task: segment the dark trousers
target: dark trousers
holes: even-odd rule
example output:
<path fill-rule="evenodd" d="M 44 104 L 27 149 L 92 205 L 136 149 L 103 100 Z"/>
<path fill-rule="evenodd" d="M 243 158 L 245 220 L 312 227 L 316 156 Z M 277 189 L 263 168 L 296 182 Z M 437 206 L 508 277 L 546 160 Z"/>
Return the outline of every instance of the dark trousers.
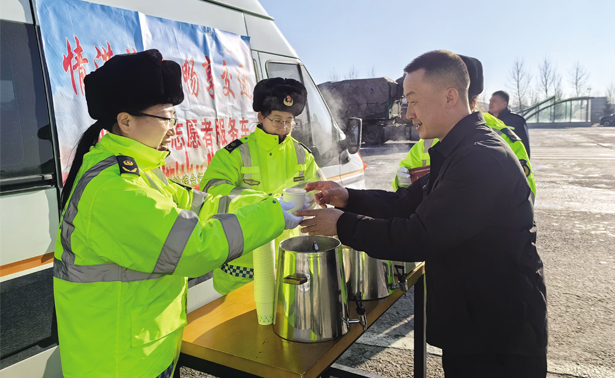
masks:
<path fill-rule="evenodd" d="M 545 378 L 547 374 L 547 364 L 546 355 L 538 357 L 532 357 L 517 355 L 495 354 L 473 354 L 467 355 L 451 353 L 443 351 L 442 363 L 445 374 L 445 378 Z"/>

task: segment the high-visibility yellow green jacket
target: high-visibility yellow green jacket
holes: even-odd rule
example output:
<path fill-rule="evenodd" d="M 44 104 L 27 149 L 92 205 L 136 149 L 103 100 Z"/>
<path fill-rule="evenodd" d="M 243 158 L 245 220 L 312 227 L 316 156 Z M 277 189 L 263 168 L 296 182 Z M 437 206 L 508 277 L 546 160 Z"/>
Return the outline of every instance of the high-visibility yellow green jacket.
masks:
<path fill-rule="evenodd" d="M 534 174 L 527 152 L 520 138 L 508 127 L 500 120 L 487 113 L 483 113 L 486 124 L 490 127 L 506 141 L 515 154 L 523 168 L 533 195 L 533 203 L 536 193 L 536 188 Z M 422 167 L 430 165 L 430 156 L 428 152 L 429 148 L 437 143 L 439 139 L 434 139 L 426 140 L 420 139 L 410 150 L 405 158 L 400 162 L 399 166 L 411 169 Z M 399 186 L 397 174 L 392 183 L 393 190 L 398 190 Z"/>
<path fill-rule="evenodd" d="M 131 139 L 108 133 L 86 154 L 62 218 L 56 244 L 54 267 L 54 291 L 62 365 L 64 377 L 156 377 L 172 366 L 179 353 L 183 329 L 186 323 L 187 277 L 197 277 L 205 274 L 224 263 L 258 247 L 278 236 L 284 230 L 284 217 L 280 206 L 275 199 L 268 198 L 256 204 L 239 209 L 236 214 L 216 215 L 207 221 L 200 221 L 197 213 L 219 207 L 213 197 L 201 192 L 189 190 L 166 180 L 159 169 L 168 153 L 155 150 Z"/>
<path fill-rule="evenodd" d="M 217 152 L 208 166 L 199 187 L 209 194 L 221 196 L 231 199 L 239 206 L 245 201 L 245 195 L 263 194 L 273 197 L 281 197 L 283 189 L 296 186 L 304 187 L 307 182 L 316 181 L 323 176 L 314 160 L 314 156 L 299 142 L 289 136 L 280 144 L 278 135 L 268 134 L 260 128 L 247 136 L 233 142 Z M 213 276 L 215 289 L 222 294 L 226 294 L 253 280 L 253 267 L 252 254 L 246 254 L 241 257 L 215 270 Z M 299 234 L 298 229 L 285 231 L 275 242 L 276 250 L 280 241 Z M 219 212 L 226 212 L 222 205 Z"/>

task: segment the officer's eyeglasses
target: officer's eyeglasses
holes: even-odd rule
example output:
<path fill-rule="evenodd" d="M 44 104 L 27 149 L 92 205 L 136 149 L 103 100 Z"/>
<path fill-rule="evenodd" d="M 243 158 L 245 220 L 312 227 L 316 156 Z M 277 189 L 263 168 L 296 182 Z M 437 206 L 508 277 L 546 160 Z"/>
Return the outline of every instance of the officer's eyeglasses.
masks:
<path fill-rule="evenodd" d="M 170 118 L 153 115 L 148 114 L 139 112 L 130 112 L 128 113 L 134 116 L 143 116 L 155 118 L 167 121 L 167 127 L 170 128 L 174 128 L 177 123 L 177 119 L 175 118 Z"/>
<path fill-rule="evenodd" d="M 268 117 L 265 117 L 269 120 L 270 120 L 275 127 L 282 127 L 284 123 L 285 124 L 291 127 L 294 127 L 296 124 L 295 120 L 284 121 L 281 119 L 272 119 Z"/>

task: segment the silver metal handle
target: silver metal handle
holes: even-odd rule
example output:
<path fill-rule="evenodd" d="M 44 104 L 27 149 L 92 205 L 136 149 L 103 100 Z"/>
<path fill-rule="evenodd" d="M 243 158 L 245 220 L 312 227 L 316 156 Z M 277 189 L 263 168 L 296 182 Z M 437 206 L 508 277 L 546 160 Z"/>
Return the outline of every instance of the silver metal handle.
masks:
<path fill-rule="evenodd" d="M 307 282 L 307 278 L 308 277 L 304 276 L 289 275 L 283 278 L 283 283 L 293 285 L 299 285 L 303 284 Z"/>

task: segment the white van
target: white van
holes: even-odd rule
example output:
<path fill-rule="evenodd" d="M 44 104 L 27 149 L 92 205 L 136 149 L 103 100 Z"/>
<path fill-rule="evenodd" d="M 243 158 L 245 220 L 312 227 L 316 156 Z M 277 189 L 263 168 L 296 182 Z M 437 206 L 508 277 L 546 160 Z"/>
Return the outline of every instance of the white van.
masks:
<path fill-rule="evenodd" d="M 1 61 L 0 104 L 1 111 L 0 162 L 0 377 L 15 378 L 62 377 L 54 312 L 51 268 L 60 212 L 58 199 L 62 184 L 57 131 L 40 34 L 36 25 L 47 20 L 37 20 L 34 12 L 35 0 L 0 0 Z M 308 92 L 308 109 L 301 115 L 294 136 L 312 149 L 327 178 L 355 188 L 365 187 L 363 162 L 357 153 L 360 145 L 361 120 L 350 120 L 341 130 L 334 120 L 315 84 L 294 50 L 257 0 L 175 0 L 166 2 L 145 0 L 100 0 L 94 2 L 167 19 L 212 27 L 237 34 L 249 36 L 257 81 L 269 77 L 289 77 L 304 82 Z M 190 280 L 188 310 L 193 310 L 219 297 L 213 288 L 210 276 Z"/>

